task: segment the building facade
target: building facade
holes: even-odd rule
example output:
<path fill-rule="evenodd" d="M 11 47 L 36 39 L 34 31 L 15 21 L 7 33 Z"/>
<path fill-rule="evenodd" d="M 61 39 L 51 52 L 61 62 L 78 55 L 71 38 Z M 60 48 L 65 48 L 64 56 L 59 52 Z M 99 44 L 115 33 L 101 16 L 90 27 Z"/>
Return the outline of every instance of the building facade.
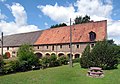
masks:
<path fill-rule="evenodd" d="M 66 27 L 61 27 L 55 28 L 39 31 L 25 33 L 17 34 L 12 35 L 4 36 L 3 44 L 4 48 L 3 47 L 4 54 L 6 53 L 8 57 L 15 57 L 17 53 L 17 51 L 20 46 L 21 45 L 27 43 L 34 46 L 35 54 L 40 58 L 42 58 L 44 56 L 50 56 L 52 54 L 56 54 L 58 56 L 63 56 L 61 55 L 70 56 L 70 26 L 64 26 Z M 72 59 L 81 57 L 83 51 L 88 43 L 93 47 L 94 46 L 96 41 L 101 41 L 105 39 L 106 39 L 107 35 L 107 21 L 105 20 L 103 21 L 99 21 L 86 23 L 74 25 L 71 26 L 72 30 L 72 57 L 74 58 Z"/>

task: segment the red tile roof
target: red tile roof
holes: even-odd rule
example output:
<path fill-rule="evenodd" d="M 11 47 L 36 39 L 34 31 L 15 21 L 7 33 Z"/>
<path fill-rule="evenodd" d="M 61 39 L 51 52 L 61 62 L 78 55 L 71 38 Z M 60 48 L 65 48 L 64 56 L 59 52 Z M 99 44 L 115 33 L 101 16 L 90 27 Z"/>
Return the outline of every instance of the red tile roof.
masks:
<path fill-rule="evenodd" d="M 107 34 L 107 21 L 106 20 L 102 21 L 92 22 L 86 23 L 75 25 L 72 26 L 72 41 L 73 43 L 78 42 L 90 42 L 89 37 L 89 32 L 91 32 L 92 31 L 96 33 L 96 41 L 105 39 Z M 46 44 L 54 44 L 65 43 L 69 43 L 70 41 L 70 26 L 66 26 L 64 27 L 54 28 L 52 29 L 44 30 L 38 39 L 35 43 L 35 45 Z"/>

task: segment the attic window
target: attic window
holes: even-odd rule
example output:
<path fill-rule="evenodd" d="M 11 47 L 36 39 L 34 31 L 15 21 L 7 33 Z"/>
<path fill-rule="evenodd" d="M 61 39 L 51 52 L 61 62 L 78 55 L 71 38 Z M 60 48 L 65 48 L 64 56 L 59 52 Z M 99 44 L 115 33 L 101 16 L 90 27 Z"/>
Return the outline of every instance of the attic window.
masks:
<path fill-rule="evenodd" d="M 92 31 L 89 33 L 89 37 L 90 41 L 94 41 L 96 38 L 96 33 Z"/>

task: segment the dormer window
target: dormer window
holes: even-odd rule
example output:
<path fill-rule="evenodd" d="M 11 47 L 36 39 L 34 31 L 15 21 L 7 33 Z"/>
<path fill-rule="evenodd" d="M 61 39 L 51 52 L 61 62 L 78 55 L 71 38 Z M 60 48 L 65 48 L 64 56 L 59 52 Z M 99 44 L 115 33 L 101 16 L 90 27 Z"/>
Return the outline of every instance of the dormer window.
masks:
<path fill-rule="evenodd" d="M 89 37 L 90 41 L 95 41 L 96 37 L 96 33 L 92 31 L 89 33 Z"/>

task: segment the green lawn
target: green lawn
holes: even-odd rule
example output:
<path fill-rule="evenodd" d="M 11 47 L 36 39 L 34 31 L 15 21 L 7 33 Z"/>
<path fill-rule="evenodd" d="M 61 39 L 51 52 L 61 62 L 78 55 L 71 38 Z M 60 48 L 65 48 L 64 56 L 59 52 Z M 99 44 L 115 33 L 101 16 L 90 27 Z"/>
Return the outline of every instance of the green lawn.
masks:
<path fill-rule="evenodd" d="M 71 68 L 67 65 L 54 68 L 50 68 L 42 70 L 38 70 L 26 72 L 24 72 L 13 74 L 2 76 L 0 76 L 0 84 L 120 84 L 120 66 L 119 64 L 118 69 L 110 70 L 108 70 L 104 71 L 105 75 L 105 77 L 103 78 L 94 78 L 88 77 L 86 76 L 87 70 L 88 69 L 84 69 L 80 68 L 79 64 L 74 64 L 74 66 L 75 67 Z"/>

